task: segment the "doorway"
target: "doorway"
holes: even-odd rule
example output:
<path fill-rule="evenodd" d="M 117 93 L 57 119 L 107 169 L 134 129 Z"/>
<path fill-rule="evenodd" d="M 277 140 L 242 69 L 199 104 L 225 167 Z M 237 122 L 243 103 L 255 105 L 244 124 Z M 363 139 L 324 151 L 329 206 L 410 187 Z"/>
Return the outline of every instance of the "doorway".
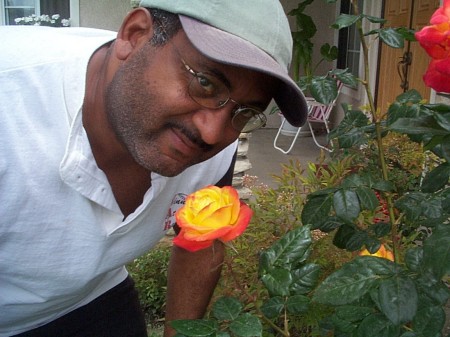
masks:
<path fill-rule="evenodd" d="M 403 49 L 395 49 L 382 44 L 380 50 L 379 69 L 377 83 L 376 105 L 384 113 L 390 105 L 398 95 L 410 89 L 417 89 L 424 99 L 430 99 L 430 88 L 426 87 L 423 82 L 422 78 L 428 66 L 430 59 L 426 53 L 420 46 L 418 42 L 413 42 L 405 41 L 405 45 Z M 416 30 L 416 31 L 429 24 L 430 17 L 440 5 L 440 0 L 384 0 L 384 17 L 387 21 L 386 27 L 405 27 Z"/>

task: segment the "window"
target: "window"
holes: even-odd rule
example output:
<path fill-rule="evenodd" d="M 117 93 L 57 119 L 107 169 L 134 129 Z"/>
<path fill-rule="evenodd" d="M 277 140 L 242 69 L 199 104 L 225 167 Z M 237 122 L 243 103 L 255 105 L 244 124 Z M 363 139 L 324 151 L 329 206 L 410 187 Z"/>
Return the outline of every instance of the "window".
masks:
<path fill-rule="evenodd" d="M 348 68 L 355 76 L 359 76 L 360 53 L 360 44 L 359 35 L 354 24 L 350 27 L 339 30 L 338 47 L 339 52 L 338 56 L 337 63 L 338 68 L 343 69 Z M 341 3 L 340 14 L 353 14 L 353 9 L 351 5 L 350 0 L 342 0 Z M 363 8 L 363 0 L 358 0 L 358 7 L 361 11 Z"/>
<path fill-rule="evenodd" d="M 46 15 L 60 14 L 62 18 L 70 18 L 70 0 L 1 0 L 4 13 L 2 20 L 5 25 L 14 25 L 15 23 L 14 19 L 16 18 L 29 16 L 33 14 L 37 15 L 48 14 Z"/>

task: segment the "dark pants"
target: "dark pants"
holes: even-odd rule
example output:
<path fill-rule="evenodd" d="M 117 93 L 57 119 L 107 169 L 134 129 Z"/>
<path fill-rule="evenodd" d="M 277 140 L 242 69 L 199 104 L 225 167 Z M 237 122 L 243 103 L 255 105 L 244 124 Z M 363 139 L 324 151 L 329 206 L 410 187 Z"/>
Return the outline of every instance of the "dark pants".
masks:
<path fill-rule="evenodd" d="M 18 335 L 16 337 L 147 337 L 146 326 L 143 312 L 140 307 L 137 291 L 134 287 L 134 282 L 129 276 L 127 279 L 98 298 L 88 304 L 65 315 L 43 326 Z"/>

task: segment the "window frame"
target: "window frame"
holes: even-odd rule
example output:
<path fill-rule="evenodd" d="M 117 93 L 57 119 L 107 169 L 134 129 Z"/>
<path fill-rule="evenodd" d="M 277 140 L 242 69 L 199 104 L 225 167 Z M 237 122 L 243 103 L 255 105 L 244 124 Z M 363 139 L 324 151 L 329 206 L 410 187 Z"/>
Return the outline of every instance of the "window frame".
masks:
<path fill-rule="evenodd" d="M 70 6 L 70 22 L 72 27 L 79 27 L 79 21 L 80 23 L 79 14 L 79 0 L 69 0 Z M 0 3 L 0 25 L 6 25 L 6 9 L 5 0 L 1 0 Z M 41 15 L 40 10 L 40 0 L 34 0 L 35 6 L 35 11 L 36 15 Z M 15 7 L 13 6 L 9 6 L 13 8 Z"/>

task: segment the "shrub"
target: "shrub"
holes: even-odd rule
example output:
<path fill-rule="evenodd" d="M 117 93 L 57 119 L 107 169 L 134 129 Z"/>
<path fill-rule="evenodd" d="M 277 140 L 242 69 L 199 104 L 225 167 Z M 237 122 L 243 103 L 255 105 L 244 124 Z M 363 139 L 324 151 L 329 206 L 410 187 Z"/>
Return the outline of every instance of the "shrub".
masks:
<path fill-rule="evenodd" d="M 165 312 L 165 304 L 167 277 L 167 270 L 170 254 L 170 246 L 166 244 L 160 243 L 157 247 L 141 257 L 135 260 L 126 267 L 134 281 L 139 294 L 141 305 L 145 313 L 148 324 L 153 326 L 158 324 L 163 319 Z"/>

